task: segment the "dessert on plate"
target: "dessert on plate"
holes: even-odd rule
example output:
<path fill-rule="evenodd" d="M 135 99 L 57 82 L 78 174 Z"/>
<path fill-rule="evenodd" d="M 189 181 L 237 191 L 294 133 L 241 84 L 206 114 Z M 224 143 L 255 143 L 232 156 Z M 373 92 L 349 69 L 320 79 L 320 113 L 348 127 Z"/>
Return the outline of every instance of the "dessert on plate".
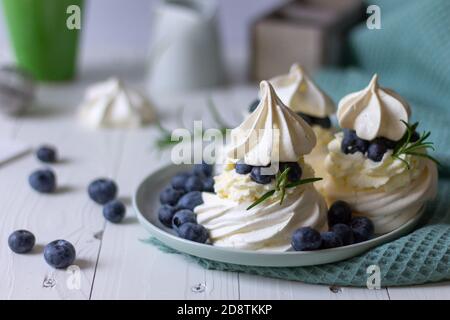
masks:
<path fill-rule="evenodd" d="M 288 74 L 278 76 L 269 80 L 278 96 L 284 104 L 302 117 L 313 129 L 317 138 L 317 142 L 315 147 L 310 154 L 305 156 L 305 161 L 312 166 L 318 176 L 323 176 L 325 171 L 323 165 L 327 150 L 327 145 L 333 138 L 334 131 L 331 124 L 330 116 L 335 113 L 335 104 L 327 94 L 321 90 L 317 84 L 312 79 L 299 64 L 293 64 Z"/>
<path fill-rule="evenodd" d="M 301 117 L 283 104 L 268 81 L 262 81 L 261 86 L 261 101 L 252 114 L 238 127 L 231 131 L 231 140 L 226 149 L 227 159 L 223 171 L 215 177 L 215 193 L 202 192 L 203 203 L 194 208 L 198 223 L 204 226 L 208 231 L 211 243 L 218 246 L 255 250 L 269 250 L 284 251 L 290 249 L 292 233 L 300 227 L 311 227 L 321 230 L 326 224 L 326 204 L 322 196 L 317 192 L 312 183 L 301 184 L 287 188 L 282 192 L 275 191 L 278 183 L 292 183 L 313 177 L 314 173 L 310 166 L 304 162 L 303 156 L 311 152 L 316 143 L 314 131 Z M 272 196 L 261 201 L 262 197 L 273 190 Z M 281 172 L 285 172 L 284 181 L 281 176 Z"/>
<path fill-rule="evenodd" d="M 328 145 L 329 152 L 326 158 L 325 166 L 329 174 L 327 177 L 322 191 L 329 203 L 339 200 L 343 200 L 349 203 L 356 215 L 369 217 L 375 225 L 375 233 L 381 234 L 389 232 L 401 226 L 418 214 L 425 202 L 435 197 L 437 186 L 437 170 L 434 158 L 426 154 L 432 143 L 426 141 L 430 133 L 418 135 L 416 129 L 418 124 L 409 124 L 411 111 L 407 102 L 394 91 L 379 86 L 377 75 L 374 75 L 368 86 L 362 90 L 345 96 L 339 103 L 337 114 L 339 125 L 343 128 Z"/>

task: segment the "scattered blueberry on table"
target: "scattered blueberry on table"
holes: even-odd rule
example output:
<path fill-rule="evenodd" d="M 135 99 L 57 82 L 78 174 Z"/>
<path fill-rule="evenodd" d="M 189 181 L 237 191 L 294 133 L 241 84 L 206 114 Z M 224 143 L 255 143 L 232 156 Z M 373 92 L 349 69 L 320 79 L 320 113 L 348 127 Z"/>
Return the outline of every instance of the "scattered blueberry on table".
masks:
<path fill-rule="evenodd" d="M 204 243 L 208 240 L 208 233 L 205 227 L 196 223 L 187 222 L 187 223 L 182 224 L 178 229 L 178 234 L 181 238 L 193 241 L 195 242 Z"/>
<path fill-rule="evenodd" d="M 105 218 L 107 220 L 114 223 L 118 223 L 122 221 L 125 216 L 126 210 L 126 208 L 122 201 L 117 200 L 113 200 L 107 203 L 106 203 L 104 207 L 103 208 L 103 215 Z"/>
<path fill-rule="evenodd" d="M 44 258 L 47 263 L 51 266 L 55 268 L 60 269 L 66 268 L 71 265 L 72 265 L 74 261 L 76 256 L 76 252 L 74 246 L 69 242 L 65 240 L 55 240 L 45 246 L 44 251 Z"/>
<path fill-rule="evenodd" d="M 118 187 L 114 181 L 106 178 L 99 178 L 90 183 L 88 187 L 88 194 L 90 198 L 94 201 L 99 204 L 105 204 L 110 201 L 115 199 L 118 191 Z"/>
<path fill-rule="evenodd" d="M 298 229 L 293 233 L 292 238 L 292 247 L 297 251 L 307 251 L 316 250 L 320 248 L 322 243 L 322 239 L 319 232 L 310 227 L 303 227 Z"/>
<path fill-rule="evenodd" d="M 56 189 L 56 177 L 54 173 L 51 169 L 41 169 L 33 172 L 29 177 L 29 183 L 32 188 L 36 191 L 42 193 L 53 193 Z"/>
<path fill-rule="evenodd" d="M 36 151 L 36 157 L 41 161 L 45 163 L 54 163 L 58 161 L 57 150 L 53 147 L 48 145 L 44 145 L 39 147 Z"/>
<path fill-rule="evenodd" d="M 35 237 L 30 231 L 24 230 L 17 230 L 12 233 L 8 238 L 8 244 L 11 250 L 16 253 L 20 254 L 30 252 L 33 248 L 35 244 Z"/>

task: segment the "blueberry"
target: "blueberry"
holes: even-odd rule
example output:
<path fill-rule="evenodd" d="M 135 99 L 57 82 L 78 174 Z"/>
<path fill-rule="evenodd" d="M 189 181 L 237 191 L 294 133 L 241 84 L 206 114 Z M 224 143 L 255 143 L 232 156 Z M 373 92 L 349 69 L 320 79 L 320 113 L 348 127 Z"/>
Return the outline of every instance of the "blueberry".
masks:
<path fill-rule="evenodd" d="M 264 167 L 256 166 L 252 168 L 250 175 L 251 179 L 257 183 L 262 184 L 267 184 L 271 182 L 271 180 L 275 178 L 275 175 L 262 175 L 261 172 L 262 168 L 266 168 L 268 167 Z"/>
<path fill-rule="evenodd" d="M 215 182 L 213 178 L 212 177 L 208 177 L 203 179 L 203 191 L 208 192 L 214 192 L 214 186 Z"/>
<path fill-rule="evenodd" d="M 195 242 L 204 243 L 207 241 L 208 237 L 208 233 L 206 229 L 206 228 L 201 225 L 194 223 L 189 222 L 182 224 L 177 230 L 180 237 L 185 239 L 190 240 Z"/>
<path fill-rule="evenodd" d="M 299 181 L 302 175 L 302 170 L 300 166 L 297 162 L 283 162 L 281 163 L 280 164 L 280 172 L 283 172 L 286 168 L 290 168 L 288 175 L 288 179 L 290 182 L 294 182 Z"/>
<path fill-rule="evenodd" d="M 364 153 L 366 152 L 369 145 L 369 141 L 359 138 L 354 130 L 344 129 L 344 136 L 341 145 L 341 151 L 346 154 L 352 154 L 358 151 Z"/>
<path fill-rule="evenodd" d="M 174 215 L 172 221 L 172 227 L 176 230 L 182 225 L 185 223 L 197 223 L 196 214 L 195 216 L 194 212 L 188 209 L 184 209 L 177 211 Z"/>
<path fill-rule="evenodd" d="M 327 129 L 331 128 L 331 121 L 329 117 L 326 117 L 322 118 L 314 118 L 313 123 L 325 129 Z"/>
<path fill-rule="evenodd" d="M 168 204 L 174 206 L 178 201 L 184 193 L 183 191 L 174 189 L 171 187 L 166 187 L 160 194 L 160 203 L 163 204 Z"/>
<path fill-rule="evenodd" d="M 322 232 L 321 235 L 322 243 L 321 245 L 321 249 L 326 249 L 339 247 L 343 245 L 343 242 L 341 238 L 336 233 L 329 231 L 327 232 Z"/>
<path fill-rule="evenodd" d="M 43 170 L 38 170 L 32 173 L 29 177 L 29 183 L 32 188 L 37 191 L 43 193 L 51 193 L 55 191 L 56 187 L 56 177 L 54 173 L 51 169 L 41 169 Z"/>
<path fill-rule="evenodd" d="M 192 174 L 188 172 L 181 172 L 174 176 L 171 180 L 171 184 L 174 189 L 181 190 L 185 190 L 185 185 L 188 178 L 192 176 Z"/>
<path fill-rule="evenodd" d="M 297 251 L 306 251 L 319 249 L 321 245 L 321 236 L 319 232 L 310 227 L 303 227 L 298 229 L 293 233 L 292 238 L 292 247 Z"/>
<path fill-rule="evenodd" d="M 235 171 L 239 174 L 247 174 L 251 172 L 252 168 L 252 166 L 250 165 L 248 165 L 242 162 L 238 162 L 235 167 Z"/>
<path fill-rule="evenodd" d="M 313 118 L 308 115 L 305 114 L 301 112 L 296 113 L 307 123 L 310 125 L 313 125 Z"/>
<path fill-rule="evenodd" d="M 381 161 L 384 155 L 387 150 L 387 145 L 386 147 L 385 143 L 380 140 L 375 139 L 374 141 L 370 143 L 370 145 L 368 149 L 367 157 L 373 161 L 377 162 Z"/>
<path fill-rule="evenodd" d="M 193 173 L 201 177 L 208 177 L 212 175 L 213 170 L 213 166 L 209 164 L 203 162 L 202 164 L 195 164 L 193 169 Z"/>
<path fill-rule="evenodd" d="M 105 178 L 99 178 L 90 183 L 88 187 L 88 194 L 90 198 L 94 201 L 99 204 L 105 204 L 115 198 L 117 194 L 118 190 L 116 183 L 112 180 Z"/>
<path fill-rule="evenodd" d="M 383 137 L 379 137 L 373 140 L 375 141 L 372 142 L 376 141 L 381 143 L 385 145 L 387 149 L 395 149 L 397 142 Z"/>
<path fill-rule="evenodd" d="M 260 101 L 261 100 L 257 99 L 255 100 L 250 104 L 248 108 L 248 112 L 251 113 L 257 108 L 260 102 Z"/>
<path fill-rule="evenodd" d="M 371 220 L 366 217 L 354 217 L 351 221 L 350 225 L 354 235 L 355 243 L 366 241 L 373 237 L 374 233 L 374 226 Z"/>
<path fill-rule="evenodd" d="M 201 178 L 195 175 L 193 175 L 187 179 L 185 186 L 185 190 L 188 192 L 195 191 L 202 191 L 203 189 L 203 182 Z"/>
<path fill-rule="evenodd" d="M 41 161 L 47 163 L 53 163 L 57 161 L 57 152 L 55 148 L 47 145 L 45 145 L 40 147 L 39 147 L 36 152 L 36 157 Z"/>
<path fill-rule="evenodd" d="M 354 243 L 354 238 L 352 229 L 347 225 L 345 224 L 340 223 L 335 225 L 331 227 L 331 231 L 333 232 L 342 239 L 342 242 L 344 246 L 346 245 L 350 245 Z"/>
<path fill-rule="evenodd" d="M 31 251 L 35 244 L 35 236 L 30 232 L 26 230 L 18 230 L 14 232 L 9 236 L 8 240 L 8 244 L 11 250 L 16 253 L 26 253 L 30 251 Z"/>
<path fill-rule="evenodd" d="M 45 246 L 44 251 L 44 257 L 47 263 L 51 266 L 58 269 L 66 268 L 71 265 L 72 265 L 74 261 L 76 256 L 76 252 L 74 246 L 69 242 L 65 240 L 55 240 Z"/>
<path fill-rule="evenodd" d="M 103 210 L 103 214 L 106 220 L 107 220 L 114 223 L 118 223 L 122 221 L 124 217 L 126 212 L 126 208 L 124 204 L 120 201 L 118 200 L 113 200 L 105 204 Z"/>
<path fill-rule="evenodd" d="M 197 191 L 193 191 L 186 194 L 181 197 L 178 202 L 177 207 L 179 209 L 188 209 L 193 211 L 195 207 L 201 205 L 203 202 L 201 192 Z"/>
<path fill-rule="evenodd" d="M 341 223 L 344 224 L 349 224 L 351 220 L 352 212 L 350 207 L 348 203 L 344 201 L 338 200 L 331 205 L 328 211 L 328 225 L 330 228 L 334 225 Z"/>
<path fill-rule="evenodd" d="M 176 208 L 172 206 L 168 205 L 164 205 L 160 207 L 158 211 L 158 215 L 159 221 L 163 224 L 168 227 L 172 227 L 172 220 L 174 215 L 176 211 Z"/>

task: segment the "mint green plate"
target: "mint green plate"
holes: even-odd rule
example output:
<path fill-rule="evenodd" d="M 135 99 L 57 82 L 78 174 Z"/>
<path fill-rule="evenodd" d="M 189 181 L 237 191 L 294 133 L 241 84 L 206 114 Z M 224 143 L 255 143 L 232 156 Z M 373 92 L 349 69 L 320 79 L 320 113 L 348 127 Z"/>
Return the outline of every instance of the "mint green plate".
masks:
<path fill-rule="evenodd" d="M 358 255 L 372 248 L 400 237 L 412 231 L 422 215 L 423 211 L 403 226 L 389 233 L 374 238 L 365 242 L 337 248 L 305 252 L 290 251 L 286 252 L 259 252 L 229 248 L 224 248 L 206 244 L 200 244 L 177 237 L 174 231 L 159 223 L 157 211 L 159 207 L 159 194 L 162 189 L 169 184 L 170 178 L 179 172 L 191 170 L 191 165 L 168 165 L 151 174 L 140 183 L 133 197 L 133 204 L 139 221 L 150 234 L 168 246 L 178 251 L 188 254 L 207 259 L 223 262 L 244 265 L 274 267 L 287 267 L 316 265 L 330 263 L 347 259 Z"/>

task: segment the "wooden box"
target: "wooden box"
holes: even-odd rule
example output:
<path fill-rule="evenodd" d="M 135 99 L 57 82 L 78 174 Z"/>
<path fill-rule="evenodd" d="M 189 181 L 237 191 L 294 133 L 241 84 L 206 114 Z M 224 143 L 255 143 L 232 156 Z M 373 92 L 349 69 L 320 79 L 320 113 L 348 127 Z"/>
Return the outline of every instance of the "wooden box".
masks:
<path fill-rule="evenodd" d="M 346 34 L 350 28 L 363 20 L 364 14 L 363 6 L 361 0 L 300 0 L 287 3 L 272 12 L 265 15 L 253 23 L 251 34 L 252 39 L 251 58 L 251 79 L 257 81 L 268 79 L 277 75 L 287 73 L 290 67 L 294 62 L 298 62 L 310 73 L 325 65 L 340 65 L 343 61 L 343 52 Z"/>

